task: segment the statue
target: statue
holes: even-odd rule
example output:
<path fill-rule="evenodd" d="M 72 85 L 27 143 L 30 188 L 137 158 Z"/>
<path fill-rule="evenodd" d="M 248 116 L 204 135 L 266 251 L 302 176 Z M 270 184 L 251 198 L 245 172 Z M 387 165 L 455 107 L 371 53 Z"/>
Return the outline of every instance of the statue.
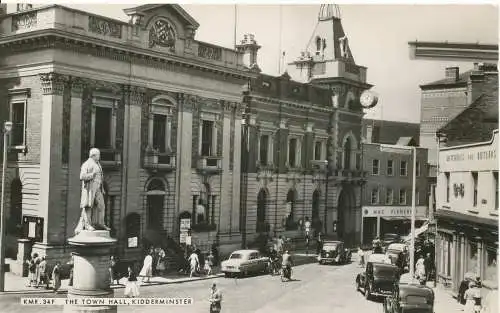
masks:
<path fill-rule="evenodd" d="M 77 234 L 82 230 L 91 230 L 100 229 L 111 230 L 104 223 L 105 208 L 103 182 L 103 173 L 102 168 L 99 162 L 100 158 L 100 152 L 97 148 L 92 148 L 89 153 L 89 159 L 83 163 L 81 167 L 80 178 L 82 182 L 81 199 L 80 203 L 81 215 L 77 226 L 74 233 Z"/>

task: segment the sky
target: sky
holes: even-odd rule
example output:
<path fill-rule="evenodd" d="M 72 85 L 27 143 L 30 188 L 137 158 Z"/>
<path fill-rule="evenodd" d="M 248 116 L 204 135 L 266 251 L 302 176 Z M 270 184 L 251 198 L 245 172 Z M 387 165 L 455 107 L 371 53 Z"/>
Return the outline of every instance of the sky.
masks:
<path fill-rule="evenodd" d="M 378 94 L 379 101 L 376 107 L 367 111 L 365 117 L 370 118 L 418 123 L 420 118 L 420 85 L 444 78 L 445 68 L 451 66 L 460 66 L 460 73 L 474 67 L 471 63 L 436 61 L 410 60 L 408 41 L 472 42 L 498 44 L 499 36 L 498 7 L 488 4 L 443 4 L 439 5 L 385 4 L 351 4 L 342 2 L 339 6 L 344 30 L 349 39 L 351 51 L 357 64 L 367 67 L 367 82 L 375 86 L 371 89 Z M 280 50 L 286 52 L 286 62 L 292 62 L 306 46 L 316 25 L 320 4 L 315 4 L 283 4 L 279 5 L 249 4 L 237 4 L 236 9 L 236 37 L 239 42 L 244 34 L 251 33 L 262 47 L 259 51 L 258 64 L 265 74 L 278 75 Z M 235 4 L 182 4 L 183 8 L 200 24 L 195 39 L 231 48 L 234 46 Z M 63 5 L 126 21 L 128 17 L 123 13 L 123 9 L 135 6 L 135 4 L 76 4 L 72 3 Z M 10 4 L 7 11 L 15 10 L 15 4 Z"/>

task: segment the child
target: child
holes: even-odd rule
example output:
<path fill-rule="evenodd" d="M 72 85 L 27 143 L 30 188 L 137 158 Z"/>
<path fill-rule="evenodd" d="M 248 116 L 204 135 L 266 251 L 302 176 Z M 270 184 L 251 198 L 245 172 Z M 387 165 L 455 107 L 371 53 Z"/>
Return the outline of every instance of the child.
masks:
<path fill-rule="evenodd" d="M 139 290 L 137 281 L 137 277 L 133 271 L 132 270 L 130 266 L 128 268 L 128 276 L 124 294 L 127 297 L 135 297 L 139 296 Z"/>
<path fill-rule="evenodd" d="M 28 285 L 26 286 L 31 287 L 32 285 L 36 285 L 36 268 L 37 270 L 36 259 L 38 258 L 38 254 L 36 253 L 34 253 L 31 258 L 31 259 L 27 261 L 29 273 L 28 276 Z"/>
<path fill-rule="evenodd" d="M 214 265 L 214 257 L 212 252 L 210 252 L 205 263 L 205 269 L 207 272 L 207 276 L 210 276 L 212 273 L 212 269 Z"/>
<path fill-rule="evenodd" d="M 60 270 L 60 261 L 57 261 L 56 264 L 53 269 L 52 274 L 52 278 L 54 282 L 54 288 L 53 286 L 54 292 L 54 293 L 58 293 L 58 289 L 61 287 Z"/>

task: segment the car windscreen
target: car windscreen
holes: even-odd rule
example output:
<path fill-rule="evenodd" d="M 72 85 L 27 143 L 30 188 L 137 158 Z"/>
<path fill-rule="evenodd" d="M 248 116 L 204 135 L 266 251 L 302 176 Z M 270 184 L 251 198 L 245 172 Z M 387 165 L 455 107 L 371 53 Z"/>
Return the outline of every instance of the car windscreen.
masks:
<path fill-rule="evenodd" d="M 374 276 L 378 277 L 389 278 L 393 278 L 396 276 L 397 272 L 397 268 L 391 267 L 382 266 L 384 267 L 375 266 L 377 267 L 374 267 Z"/>
<path fill-rule="evenodd" d="M 242 259 L 243 255 L 239 253 L 235 253 L 231 254 L 231 255 L 229 259 Z"/>
<path fill-rule="evenodd" d="M 332 251 L 336 250 L 336 249 L 338 245 L 339 244 L 333 243 L 328 243 L 330 244 L 326 244 L 323 246 L 323 250 L 328 251 Z"/>

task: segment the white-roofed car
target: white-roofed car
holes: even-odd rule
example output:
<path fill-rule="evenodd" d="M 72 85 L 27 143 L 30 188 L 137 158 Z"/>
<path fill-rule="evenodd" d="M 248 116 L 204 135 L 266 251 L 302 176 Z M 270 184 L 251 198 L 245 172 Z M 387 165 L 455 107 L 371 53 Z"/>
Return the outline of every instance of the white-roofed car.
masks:
<path fill-rule="evenodd" d="M 386 254 L 391 260 L 392 264 L 396 265 L 397 266 L 402 270 L 408 265 L 408 248 L 407 244 L 403 243 L 390 243 L 386 250 Z"/>
<path fill-rule="evenodd" d="M 261 255 L 258 250 L 237 250 L 232 253 L 227 260 L 221 262 L 221 270 L 225 275 L 225 277 L 230 277 L 234 275 L 246 276 L 252 273 L 268 273 L 269 269 L 269 258 Z"/>

